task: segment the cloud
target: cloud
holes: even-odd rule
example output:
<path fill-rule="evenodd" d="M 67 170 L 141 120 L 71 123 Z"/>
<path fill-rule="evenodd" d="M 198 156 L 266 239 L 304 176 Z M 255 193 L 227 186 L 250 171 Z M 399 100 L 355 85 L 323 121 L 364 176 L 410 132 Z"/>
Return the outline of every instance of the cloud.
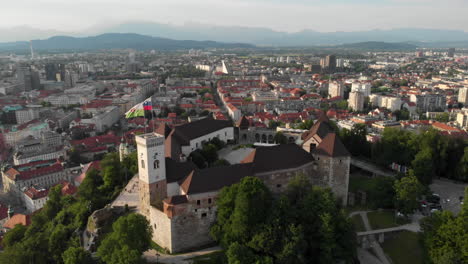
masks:
<path fill-rule="evenodd" d="M 142 20 L 183 25 L 187 20 L 207 24 L 245 26 L 252 27 L 265 27 L 285 31 L 299 31 L 305 29 L 310 29 L 318 31 L 356 31 L 360 30 L 416 27 L 431 28 L 468 30 L 468 1 L 464 0 L 329 0 L 202 0 L 195 1 L 191 0 L 79 0 L 16 0 L 1 4 L 0 25 L 6 27 L 25 24 L 40 28 L 53 29 L 64 31 L 78 31 L 97 25 L 113 24 L 127 21 Z"/>

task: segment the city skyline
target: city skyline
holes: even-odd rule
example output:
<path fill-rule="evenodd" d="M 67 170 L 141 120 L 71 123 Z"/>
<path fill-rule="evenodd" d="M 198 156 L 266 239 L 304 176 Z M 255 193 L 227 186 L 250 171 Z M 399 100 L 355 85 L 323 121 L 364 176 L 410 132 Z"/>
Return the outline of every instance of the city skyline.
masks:
<path fill-rule="evenodd" d="M 117 3 L 111 0 L 68 2 L 53 0 L 34 1 L 28 0 L 21 0 L 2 4 L 3 15 L 0 19 L 1 28 L 11 28 L 25 26 L 49 31 L 84 33 L 91 32 L 127 22 L 151 22 L 175 25 L 208 25 L 268 28 L 276 31 L 295 32 L 306 30 L 312 30 L 322 32 L 351 31 L 363 31 L 377 29 L 416 28 L 461 30 L 468 31 L 468 18 L 464 15 L 468 9 L 468 2 L 460 0 L 450 0 L 442 2 L 431 0 L 384 0 L 380 1 L 358 0 L 350 1 L 336 0 L 330 1 L 316 0 L 312 1 L 296 0 L 285 3 L 277 0 L 234 1 L 230 0 L 226 1 L 205 0 L 196 2 L 187 0 L 161 1 L 136 0 L 131 2 Z"/>

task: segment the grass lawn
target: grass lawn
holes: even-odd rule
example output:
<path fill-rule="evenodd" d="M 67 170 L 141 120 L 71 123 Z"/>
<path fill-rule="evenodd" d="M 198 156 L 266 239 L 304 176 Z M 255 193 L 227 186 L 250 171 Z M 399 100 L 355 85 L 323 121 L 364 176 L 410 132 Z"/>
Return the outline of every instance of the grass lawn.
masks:
<path fill-rule="evenodd" d="M 423 263 L 423 249 L 420 243 L 419 234 L 414 232 L 406 231 L 402 231 L 394 237 L 386 239 L 382 245 L 384 251 L 391 259 L 394 264 L 418 264 Z"/>
<path fill-rule="evenodd" d="M 194 257 L 195 258 L 190 258 L 190 260 L 193 260 L 193 264 L 218 264 L 227 263 L 226 258 L 226 257 L 223 251 L 218 251 L 212 253 L 200 256 Z"/>
<path fill-rule="evenodd" d="M 366 231 L 365 228 L 362 218 L 360 215 L 355 215 L 351 217 L 351 221 L 352 221 L 355 227 L 356 232 L 361 232 Z"/>
<path fill-rule="evenodd" d="M 356 174 L 349 177 L 349 191 L 352 192 L 356 192 L 360 190 L 366 191 L 372 188 L 373 188 L 372 179 L 372 178 L 362 175 L 361 175 Z"/>
<path fill-rule="evenodd" d="M 367 214 L 372 230 L 388 228 L 399 226 L 399 225 L 396 221 L 395 215 L 394 211 L 374 211 L 367 213 Z"/>

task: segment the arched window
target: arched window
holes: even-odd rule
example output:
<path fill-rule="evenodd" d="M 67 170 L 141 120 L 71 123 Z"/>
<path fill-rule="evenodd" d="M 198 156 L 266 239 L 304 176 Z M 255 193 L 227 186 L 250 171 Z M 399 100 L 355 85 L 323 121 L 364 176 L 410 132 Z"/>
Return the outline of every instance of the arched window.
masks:
<path fill-rule="evenodd" d="M 141 166 L 144 170 L 145 167 L 145 163 L 144 160 L 141 160 Z"/>
<path fill-rule="evenodd" d="M 158 169 L 159 167 L 159 160 L 155 160 L 154 163 L 154 169 Z"/>

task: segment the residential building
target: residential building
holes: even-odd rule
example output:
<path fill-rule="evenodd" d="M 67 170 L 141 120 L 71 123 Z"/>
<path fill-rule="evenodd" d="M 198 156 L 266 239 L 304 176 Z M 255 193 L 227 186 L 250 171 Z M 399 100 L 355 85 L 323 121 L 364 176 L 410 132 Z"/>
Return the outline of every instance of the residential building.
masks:
<path fill-rule="evenodd" d="M 429 93 L 425 93 L 421 94 L 417 94 L 419 95 L 412 94 L 410 97 L 410 101 L 416 103 L 416 108 L 421 112 L 433 111 L 442 110 L 446 109 L 446 99 L 445 95 L 441 94 Z"/>
<path fill-rule="evenodd" d="M 354 91 L 349 94 L 348 104 L 349 108 L 353 109 L 355 111 L 362 111 L 364 107 L 364 95 L 362 92 Z"/>
<path fill-rule="evenodd" d="M 334 97 L 338 97 L 338 96 L 343 98 L 344 96 L 345 85 L 341 82 L 334 81 L 334 82 L 329 83 L 328 92 L 329 97 L 333 98 Z"/>
<path fill-rule="evenodd" d="M 468 105 L 468 87 L 463 87 L 465 88 L 460 88 L 459 91 L 458 98 L 458 102 L 464 104 L 464 105 Z"/>

